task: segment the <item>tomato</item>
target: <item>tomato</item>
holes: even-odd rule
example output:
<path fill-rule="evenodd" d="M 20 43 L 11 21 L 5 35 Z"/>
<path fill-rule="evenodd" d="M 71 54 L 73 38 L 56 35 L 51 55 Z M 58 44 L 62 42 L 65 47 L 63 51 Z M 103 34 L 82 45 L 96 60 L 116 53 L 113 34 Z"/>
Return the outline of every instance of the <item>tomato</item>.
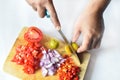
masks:
<path fill-rule="evenodd" d="M 24 65 L 24 69 L 23 69 L 25 73 L 32 74 L 35 72 L 35 71 L 32 65 Z"/>
<path fill-rule="evenodd" d="M 73 79 L 75 80 L 79 80 L 79 77 L 77 76 Z"/>
<path fill-rule="evenodd" d="M 12 60 L 12 62 L 16 62 L 17 64 L 25 66 L 23 68 L 23 69 L 25 73 L 29 74 L 33 74 L 39 67 L 40 59 L 42 58 L 43 54 L 42 53 L 42 49 L 46 49 L 44 47 L 39 44 L 41 43 L 35 42 L 36 43 L 31 42 L 26 45 L 22 46 L 20 46 L 16 47 L 16 53 Z"/>
<path fill-rule="evenodd" d="M 21 65 L 24 64 L 24 59 L 18 54 L 16 54 L 12 60 L 13 62 L 17 62 L 16 63 Z"/>
<path fill-rule="evenodd" d="M 25 66 L 23 68 L 23 69 L 25 73 L 29 74 L 33 74 L 39 67 L 40 60 L 42 57 L 43 56 L 42 51 L 46 49 L 46 48 L 43 47 L 40 43 L 41 39 L 42 41 L 43 36 L 42 31 L 36 27 L 32 26 L 32 28 L 31 26 L 25 34 L 24 33 L 24 38 L 28 43 L 25 45 L 20 45 L 17 47 L 16 48 L 16 53 L 12 60 L 12 62 L 16 62 L 16 64 L 21 65 Z"/>
<path fill-rule="evenodd" d="M 30 27 L 26 33 L 24 35 L 24 39 L 28 41 L 29 42 L 37 42 L 41 41 L 41 40 L 43 37 L 42 31 L 38 28 L 33 26 L 31 27 Z"/>

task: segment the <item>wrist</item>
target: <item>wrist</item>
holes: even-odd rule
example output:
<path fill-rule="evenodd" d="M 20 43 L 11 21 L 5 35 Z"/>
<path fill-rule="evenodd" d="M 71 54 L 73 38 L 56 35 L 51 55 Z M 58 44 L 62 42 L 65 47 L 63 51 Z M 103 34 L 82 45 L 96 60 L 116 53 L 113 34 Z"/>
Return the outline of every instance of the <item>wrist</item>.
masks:
<path fill-rule="evenodd" d="M 86 9 L 89 13 L 102 14 L 103 14 L 103 13 L 110 1 L 111 0 L 90 0 L 90 1 L 87 6 Z"/>

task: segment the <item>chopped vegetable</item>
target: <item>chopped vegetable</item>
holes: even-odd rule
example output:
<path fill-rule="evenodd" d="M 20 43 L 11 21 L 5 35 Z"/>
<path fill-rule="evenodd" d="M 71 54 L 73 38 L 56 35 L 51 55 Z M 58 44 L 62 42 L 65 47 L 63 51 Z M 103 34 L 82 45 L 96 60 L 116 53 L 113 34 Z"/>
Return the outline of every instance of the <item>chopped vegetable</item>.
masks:
<path fill-rule="evenodd" d="M 77 80 L 79 79 L 78 75 L 80 71 L 80 68 L 74 64 L 75 63 L 71 60 L 72 59 L 67 57 L 63 58 L 56 50 L 53 49 L 56 49 L 58 47 L 59 43 L 57 40 L 53 39 L 51 40 L 49 44 L 51 49 L 47 49 L 43 46 L 40 43 L 41 39 L 43 38 L 43 34 L 42 34 L 41 30 L 40 30 L 36 27 L 32 26 L 34 27 L 30 27 L 26 33 L 24 34 L 24 38 L 28 43 L 25 45 L 21 45 L 17 47 L 16 48 L 16 53 L 12 60 L 14 62 L 18 64 L 19 65 L 23 65 L 23 71 L 28 74 L 32 74 L 36 72 L 36 70 L 37 70 L 41 67 L 43 77 L 44 76 L 46 76 L 49 75 L 51 76 L 54 75 L 57 71 L 59 75 L 59 80 Z M 68 54 L 71 55 L 71 51 L 68 45 L 66 47 L 65 45 L 65 49 Z M 73 46 L 76 50 L 77 48 L 77 47 L 73 42 Z"/>
<path fill-rule="evenodd" d="M 42 57 L 42 51 L 40 50 L 41 46 L 40 45 L 38 46 L 39 45 L 36 46 L 37 43 L 28 43 L 27 45 L 23 45 L 16 47 L 16 53 L 13 59 L 12 60 L 12 61 L 17 63 L 17 64 L 25 66 L 24 67 L 24 69 L 23 69 L 25 73 L 29 74 L 33 74 L 39 67 L 40 58 Z"/>
<path fill-rule="evenodd" d="M 79 75 L 78 77 L 80 70 L 80 68 L 74 64 L 74 63 L 71 58 L 67 57 L 64 63 L 62 63 L 57 72 L 58 72 L 59 78 L 59 80 L 79 80 Z"/>
<path fill-rule="evenodd" d="M 43 36 L 43 35 L 41 31 L 41 30 L 36 27 L 32 26 L 33 27 L 28 28 L 28 30 L 24 35 L 24 39 L 28 42 L 27 45 L 21 45 L 17 47 L 16 48 L 16 53 L 13 59 L 11 60 L 14 62 L 15 62 L 20 65 L 23 65 L 24 67 L 23 69 L 25 73 L 29 74 L 33 74 L 39 67 L 40 60 L 42 56 L 42 51 L 43 47 L 41 46 L 40 42 Z"/>
<path fill-rule="evenodd" d="M 43 37 L 42 31 L 36 27 L 32 26 L 33 27 L 30 27 L 26 33 L 24 35 L 24 39 L 28 41 L 29 42 L 40 42 Z"/>
<path fill-rule="evenodd" d="M 65 48 L 66 54 L 70 56 L 72 53 L 70 48 L 69 45 L 66 45 Z"/>
<path fill-rule="evenodd" d="M 50 49 L 55 49 L 59 46 L 59 42 L 57 40 L 53 39 L 52 38 L 49 42 L 49 45 Z"/>
<path fill-rule="evenodd" d="M 77 43 L 73 42 L 71 44 L 74 50 L 77 51 L 78 47 L 79 47 Z"/>
<path fill-rule="evenodd" d="M 56 71 L 60 66 L 60 64 L 64 62 L 66 60 L 64 59 L 63 59 L 61 55 L 55 50 L 53 50 L 47 49 L 49 50 L 44 50 L 42 51 L 43 55 L 42 59 L 41 57 L 40 65 L 42 68 L 42 75 L 45 76 L 50 75 L 54 75 Z"/>
<path fill-rule="evenodd" d="M 72 52 L 69 46 L 70 45 L 65 45 L 65 50 L 67 55 L 70 56 L 71 56 Z M 74 42 L 72 42 L 71 45 L 76 52 L 78 48 L 78 45 Z"/>

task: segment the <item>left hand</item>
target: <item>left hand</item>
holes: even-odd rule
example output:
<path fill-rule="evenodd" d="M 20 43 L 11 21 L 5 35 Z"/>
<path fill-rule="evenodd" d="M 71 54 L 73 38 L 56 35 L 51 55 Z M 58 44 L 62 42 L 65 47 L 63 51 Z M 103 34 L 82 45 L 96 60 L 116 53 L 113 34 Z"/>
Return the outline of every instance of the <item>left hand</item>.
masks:
<path fill-rule="evenodd" d="M 78 19 L 74 27 L 75 27 L 74 33 L 72 41 L 75 42 L 77 41 L 81 33 L 83 35 L 83 39 L 82 43 L 79 47 L 77 51 L 78 53 L 83 52 L 87 50 L 94 49 L 94 48 L 98 48 L 100 45 L 102 37 L 104 30 L 104 24 L 103 15 L 101 13 L 93 12 L 93 13 L 88 10 L 84 11 L 80 17 Z"/>

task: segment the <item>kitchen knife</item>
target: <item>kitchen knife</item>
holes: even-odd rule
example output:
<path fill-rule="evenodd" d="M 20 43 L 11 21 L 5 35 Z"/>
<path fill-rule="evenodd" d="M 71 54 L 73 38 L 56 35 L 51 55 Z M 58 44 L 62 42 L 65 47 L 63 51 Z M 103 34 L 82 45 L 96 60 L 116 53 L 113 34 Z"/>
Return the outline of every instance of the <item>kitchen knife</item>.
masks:
<path fill-rule="evenodd" d="M 69 47 L 72 52 L 72 56 L 71 56 L 75 62 L 76 62 L 79 67 L 80 65 L 80 60 L 77 54 L 71 45 L 62 31 L 60 27 L 55 28 L 57 29 L 57 30 L 60 34 L 64 40 L 65 42 Z M 45 14 L 47 18 L 50 18 L 50 15 L 48 11 L 46 9 Z"/>
<path fill-rule="evenodd" d="M 75 56 L 77 60 L 77 64 L 80 65 L 80 60 L 77 54 L 71 45 L 62 31 L 61 28 L 57 28 L 57 30 L 64 40 L 65 42 L 69 47 L 72 52 L 73 53 L 71 54 Z"/>

